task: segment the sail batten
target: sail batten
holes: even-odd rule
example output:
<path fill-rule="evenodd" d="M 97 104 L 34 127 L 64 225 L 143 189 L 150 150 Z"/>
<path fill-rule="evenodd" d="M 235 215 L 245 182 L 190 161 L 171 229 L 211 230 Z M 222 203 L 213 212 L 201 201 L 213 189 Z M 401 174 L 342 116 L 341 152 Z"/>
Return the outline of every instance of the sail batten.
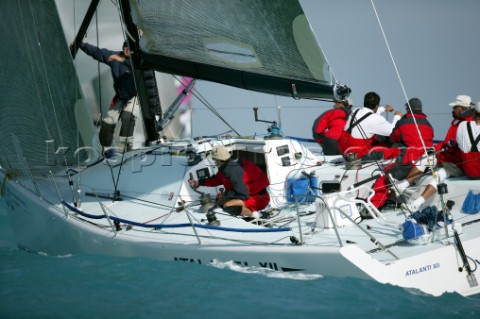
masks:
<path fill-rule="evenodd" d="M 175 1 L 129 0 L 131 18 L 140 31 L 139 54 L 141 61 L 137 61 L 143 68 L 153 68 L 159 71 L 179 74 L 251 90 L 282 95 L 295 95 L 299 97 L 313 97 L 331 98 L 333 94 L 333 81 L 329 67 L 300 5 L 296 0 L 282 1 L 268 0 L 264 1 L 244 0 L 193 0 Z M 292 85 L 297 87 L 296 93 L 292 89 Z M 302 91 L 302 87 L 308 87 L 308 91 Z M 270 83 L 259 83 L 267 79 Z"/>

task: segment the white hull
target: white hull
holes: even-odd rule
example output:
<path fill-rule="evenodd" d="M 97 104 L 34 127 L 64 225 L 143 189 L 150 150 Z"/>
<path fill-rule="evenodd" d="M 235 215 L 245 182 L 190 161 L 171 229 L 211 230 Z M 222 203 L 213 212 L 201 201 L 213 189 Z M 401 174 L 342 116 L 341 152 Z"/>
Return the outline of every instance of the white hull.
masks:
<path fill-rule="evenodd" d="M 446 239 L 437 234 L 435 240 L 425 245 L 414 245 L 403 242 L 398 226 L 406 219 L 399 211 L 384 211 L 385 220 L 364 220 L 359 227 L 337 219 L 338 228 L 328 227 L 331 221 L 323 219 L 322 226 L 318 227 L 320 212 L 316 211 L 317 203 L 296 206 L 285 201 L 284 185 L 277 187 L 278 181 L 286 179 L 281 172 L 284 167 L 267 168 L 271 182 L 270 193 L 280 212 L 276 218 L 283 216 L 288 219 L 284 227 L 289 227 L 289 231 L 263 232 L 274 229 L 251 223 L 219 212 L 216 216 L 222 225 L 218 228 L 208 226 L 198 204 L 193 205 L 198 195 L 189 188 L 187 182 L 190 173 L 204 166 L 207 159 L 191 167 L 182 166 L 182 175 L 175 178 L 176 168 L 174 159 L 167 170 L 173 175 L 166 176 L 162 161 L 145 165 L 140 173 L 134 161 L 141 158 L 145 153 L 138 151 L 127 154 L 129 165 L 123 165 L 119 188 L 124 200 L 113 202 L 109 199 L 84 195 L 92 185 L 96 185 L 97 194 L 113 193 L 109 167 L 105 162 L 80 172 L 81 206 L 82 212 L 98 216 L 105 214 L 140 224 L 173 225 L 185 225 L 181 227 L 156 229 L 136 226 L 128 227 L 123 222 L 119 231 L 105 219 L 91 219 L 78 214 L 68 198 L 73 196 L 64 173 L 36 181 L 41 197 L 22 186 L 22 182 L 9 181 L 7 185 L 6 198 L 9 215 L 17 243 L 22 248 L 51 255 L 61 255 L 82 253 L 149 258 L 207 264 L 214 260 L 234 262 L 244 266 L 258 266 L 280 271 L 294 271 L 325 276 L 356 277 L 419 290 L 437 296 L 447 292 L 456 292 L 465 296 L 480 293 L 479 285 L 470 287 L 465 271 L 459 272 L 461 257 L 452 236 Z M 480 262 L 480 229 L 479 216 L 452 212 L 458 224 L 463 223 L 461 238 L 474 277 L 479 274 Z M 262 151 L 263 147 L 273 147 L 286 142 L 242 140 L 230 143 L 231 148 Z M 371 171 L 348 174 L 341 165 L 315 170 L 320 180 L 326 180 L 324 176 L 364 174 L 368 177 Z M 464 184 L 475 185 L 471 181 L 453 180 L 450 187 L 460 191 Z M 365 234 L 365 230 L 389 250 L 382 250 Z M 193 204 L 173 211 L 180 200 Z M 266 155 L 266 161 L 277 162 L 273 155 Z M 289 236 L 294 236 L 302 245 L 292 243 Z M 301 165 L 292 158 L 292 166 Z M 293 149 L 299 145 L 289 140 Z M 342 245 L 338 241 L 336 231 L 341 239 Z M 302 213 L 298 222 L 297 211 Z M 61 204 L 60 197 L 65 200 L 65 205 Z M 346 204 L 338 201 L 337 206 Z M 171 189 L 177 190 L 173 195 Z"/>
<path fill-rule="evenodd" d="M 339 247 L 280 246 L 233 244 L 228 245 L 218 244 L 188 244 L 176 243 L 165 236 L 141 236 L 134 234 L 132 230 L 115 233 L 110 229 L 104 230 L 79 220 L 73 216 L 67 217 L 61 210 L 46 203 L 18 185 L 18 188 L 10 190 L 7 197 L 9 215 L 16 239 L 20 248 L 55 255 L 61 255 L 83 253 L 109 255 L 128 257 L 144 257 L 165 260 L 191 262 L 201 264 L 207 264 L 214 260 L 228 261 L 232 260 L 243 266 L 257 266 L 282 271 L 300 271 L 306 273 L 319 273 L 318 269 L 323 269 L 323 274 L 336 275 L 340 267 L 353 277 L 368 278 L 365 274 L 343 257 L 339 252 Z M 22 198 L 22 201 L 12 200 Z"/>

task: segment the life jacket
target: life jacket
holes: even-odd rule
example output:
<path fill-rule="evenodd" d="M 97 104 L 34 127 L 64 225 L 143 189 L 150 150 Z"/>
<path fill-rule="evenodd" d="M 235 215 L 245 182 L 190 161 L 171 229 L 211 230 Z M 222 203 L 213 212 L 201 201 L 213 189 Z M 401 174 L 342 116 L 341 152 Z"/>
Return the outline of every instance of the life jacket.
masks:
<path fill-rule="evenodd" d="M 340 152 L 344 155 L 351 153 L 357 153 L 357 158 L 359 159 L 363 156 L 367 154 L 371 149 L 372 144 L 375 138 L 375 135 L 369 138 L 365 139 L 361 138 L 359 139 L 355 138 L 351 135 L 352 129 L 358 125 L 369 116 L 373 114 L 373 112 L 370 112 L 361 117 L 360 119 L 356 120 L 356 115 L 360 109 L 357 109 L 352 115 L 352 119 L 350 123 L 350 127 L 343 131 L 339 138 L 338 145 Z"/>
<path fill-rule="evenodd" d="M 325 137 L 337 140 L 339 139 L 341 135 L 347 121 L 348 115 L 348 111 L 344 108 L 337 108 L 325 112 L 320 115 L 314 122 L 312 128 L 312 135 L 314 140 L 318 143 L 322 143 L 323 136 Z"/>
<path fill-rule="evenodd" d="M 476 145 L 480 142 L 480 134 L 475 138 L 474 138 L 471 126 L 472 122 L 468 122 L 466 126 L 471 144 L 471 148 L 470 152 L 464 152 L 460 150 L 462 161 L 462 168 L 464 172 L 468 177 L 476 179 L 480 178 L 480 153 Z"/>

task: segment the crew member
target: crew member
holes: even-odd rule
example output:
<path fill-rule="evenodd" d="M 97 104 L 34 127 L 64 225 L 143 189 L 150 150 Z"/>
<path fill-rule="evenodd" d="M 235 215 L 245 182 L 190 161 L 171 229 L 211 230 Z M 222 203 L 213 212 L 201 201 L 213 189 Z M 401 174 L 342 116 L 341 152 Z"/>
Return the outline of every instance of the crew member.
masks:
<path fill-rule="evenodd" d="M 206 179 L 196 180 L 192 179 L 188 182 L 193 189 L 202 186 L 213 187 L 223 185 L 226 191 L 218 193 L 217 202 L 227 212 L 233 215 L 241 215 L 257 219 L 261 216 L 259 211 L 263 209 L 269 204 L 270 198 L 267 189 L 270 183 L 265 173 L 256 164 L 244 159 L 232 159 L 228 150 L 223 146 L 218 146 L 213 149 L 212 156 L 218 167 L 218 173 Z"/>
<path fill-rule="evenodd" d="M 374 92 L 368 92 L 364 98 L 364 106 L 353 111 L 346 124 L 343 131 L 338 144 L 340 152 L 346 157 L 351 153 L 356 153 L 358 159 L 367 160 L 379 160 L 383 158 L 393 158 L 399 153 L 392 151 L 387 147 L 383 147 L 372 150 L 376 145 L 376 137 L 383 136 L 389 137 L 396 123 L 401 118 L 402 112 L 396 111 L 391 124 L 382 116 L 377 112 L 380 107 L 380 96 Z M 387 106 L 389 110 L 394 110 L 394 106 Z"/>
<path fill-rule="evenodd" d="M 336 100 L 333 106 L 333 109 L 327 111 L 321 114 L 314 122 L 312 130 L 313 139 L 321 145 L 324 155 L 339 155 L 341 154 L 338 148 L 338 142 L 346 123 L 353 103 L 349 97 L 346 101 L 342 101 Z"/>

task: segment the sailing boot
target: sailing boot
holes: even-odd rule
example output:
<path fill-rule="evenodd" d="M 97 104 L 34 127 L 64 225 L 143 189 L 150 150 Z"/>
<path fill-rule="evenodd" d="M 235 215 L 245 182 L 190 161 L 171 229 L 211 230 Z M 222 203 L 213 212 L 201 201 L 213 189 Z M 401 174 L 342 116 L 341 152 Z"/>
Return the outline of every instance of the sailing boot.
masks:
<path fill-rule="evenodd" d="M 129 151 L 133 149 L 133 136 L 135 125 L 136 117 L 131 112 L 123 111 L 122 110 L 121 117 L 122 123 L 120 131 L 120 142 L 126 143 L 125 144 L 124 151 Z"/>
<path fill-rule="evenodd" d="M 104 148 L 111 146 L 111 145 L 113 141 L 113 137 L 115 128 L 115 124 L 109 124 L 103 121 L 100 129 L 99 136 L 100 143 L 103 147 Z"/>

